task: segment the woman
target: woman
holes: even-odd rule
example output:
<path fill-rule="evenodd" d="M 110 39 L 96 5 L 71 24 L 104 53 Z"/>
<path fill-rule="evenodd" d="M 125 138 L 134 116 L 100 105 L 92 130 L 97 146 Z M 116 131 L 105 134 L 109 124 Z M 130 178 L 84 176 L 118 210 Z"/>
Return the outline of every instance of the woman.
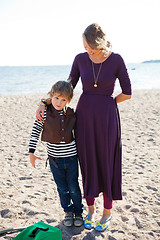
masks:
<path fill-rule="evenodd" d="M 93 214 L 94 216 L 94 203 L 95 197 L 98 197 L 99 193 L 103 192 L 104 204 L 103 213 L 101 219 L 96 224 L 95 229 L 98 231 L 104 231 L 108 226 L 112 218 L 111 214 L 112 204 L 113 200 L 122 200 L 121 183 L 121 139 L 120 122 L 117 104 L 131 98 L 131 86 L 130 81 L 125 64 L 121 56 L 112 52 L 111 51 L 111 44 L 106 40 L 106 36 L 101 27 L 97 24 L 90 24 L 85 30 L 83 34 L 83 42 L 86 52 L 77 55 L 74 60 L 70 74 L 69 79 L 74 89 L 80 77 L 81 77 L 83 92 L 77 105 L 76 114 L 77 118 L 76 131 L 76 139 L 83 184 L 84 194 L 88 207 L 88 214 L 84 222 L 85 228 L 90 229 L 94 227 Z M 118 77 L 122 91 L 122 92 L 114 98 L 113 97 L 115 82 Z M 39 113 L 36 117 L 40 119 Z"/>

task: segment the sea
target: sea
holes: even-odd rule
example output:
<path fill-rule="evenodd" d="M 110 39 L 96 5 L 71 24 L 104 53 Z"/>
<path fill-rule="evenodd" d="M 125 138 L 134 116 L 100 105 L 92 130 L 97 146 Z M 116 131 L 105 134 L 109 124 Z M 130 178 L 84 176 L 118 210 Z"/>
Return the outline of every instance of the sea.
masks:
<path fill-rule="evenodd" d="M 62 80 L 67 80 L 70 72 L 71 66 L 69 65 L 54 65 L 52 66 L 0 66 L 0 96 L 5 95 L 16 95 L 27 94 L 46 93 L 50 90 L 51 86 L 57 81 Z M 160 89 L 160 62 L 150 62 L 148 63 L 131 63 L 127 64 L 128 71 L 132 84 L 132 90 L 149 89 Z M 75 90 L 79 91 L 82 89 L 81 80 L 77 85 Z M 117 79 L 116 83 L 115 90 L 120 90 L 119 82 Z"/>

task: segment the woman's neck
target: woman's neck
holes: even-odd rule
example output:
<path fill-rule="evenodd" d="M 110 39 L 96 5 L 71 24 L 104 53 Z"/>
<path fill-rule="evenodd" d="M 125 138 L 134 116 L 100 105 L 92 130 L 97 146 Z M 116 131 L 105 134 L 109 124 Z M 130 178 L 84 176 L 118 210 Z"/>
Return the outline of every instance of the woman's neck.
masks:
<path fill-rule="evenodd" d="M 89 55 L 90 60 L 95 63 L 101 63 L 105 61 L 111 54 L 113 52 L 109 52 L 106 54 L 102 52 L 100 53 L 99 54 L 95 56 L 93 55 Z"/>

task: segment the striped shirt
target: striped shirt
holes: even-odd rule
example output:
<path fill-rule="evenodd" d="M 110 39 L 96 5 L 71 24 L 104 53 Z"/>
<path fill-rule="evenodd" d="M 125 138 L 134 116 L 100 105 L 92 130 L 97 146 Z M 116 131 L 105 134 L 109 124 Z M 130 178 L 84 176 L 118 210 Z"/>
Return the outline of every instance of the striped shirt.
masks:
<path fill-rule="evenodd" d="M 47 141 L 47 152 L 48 156 L 52 157 L 61 158 L 65 157 L 69 157 L 77 155 L 76 144 L 74 139 L 71 143 L 59 142 L 61 143 L 48 143 Z M 35 120 L 30 138 L 29 147 L 29 152 L 30 152 L 34 153 L 36 149 L 37 144 L 41 133 L 43 129 L 44 123 L 39 122 L 36 120 Z M 44 116 L 44 122 L 46 119 L 46 111 L 45 109 Z M 59 111 L 59 113 L 62 117 L 63 114 L 63 111 Z"/>

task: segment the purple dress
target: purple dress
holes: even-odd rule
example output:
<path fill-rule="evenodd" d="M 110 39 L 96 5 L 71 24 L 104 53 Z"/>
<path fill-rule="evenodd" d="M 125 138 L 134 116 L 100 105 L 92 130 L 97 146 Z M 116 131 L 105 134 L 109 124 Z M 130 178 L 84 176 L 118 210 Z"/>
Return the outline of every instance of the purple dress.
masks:
<path fill-rule="evenodd" d="M 98 87 L 94 88 L 94 81 L 92 63 L 86 51 L 76 56 L 72 66 L 70 77 L 73 87 L 75 87 L 80 77 L 82 82 L 83 92 L 77 105 L 76 112 L 77 119 L 76 130 L 76 139 L 83 184 L 84 193 L 84 197 L 97 197 L 100 192 L 104 192 L 110 200 L 121 200 L 122 196 L 121 183 L 122 183 L 121 162 L 122 155 L 120 121 L 119 114 L 116 102 L 112 95 L 114 90 L 115 82 L 118 77 L 123 94 L 131 95 L 131 86 L 130 81 L 124 61 L 120 55 L 113 53 L 110 55 L 108 59 L 103 62 L 97 83 Z M 99 70 L 100 64 L 94 64 L 95 74 L 97 76 Z"/>

